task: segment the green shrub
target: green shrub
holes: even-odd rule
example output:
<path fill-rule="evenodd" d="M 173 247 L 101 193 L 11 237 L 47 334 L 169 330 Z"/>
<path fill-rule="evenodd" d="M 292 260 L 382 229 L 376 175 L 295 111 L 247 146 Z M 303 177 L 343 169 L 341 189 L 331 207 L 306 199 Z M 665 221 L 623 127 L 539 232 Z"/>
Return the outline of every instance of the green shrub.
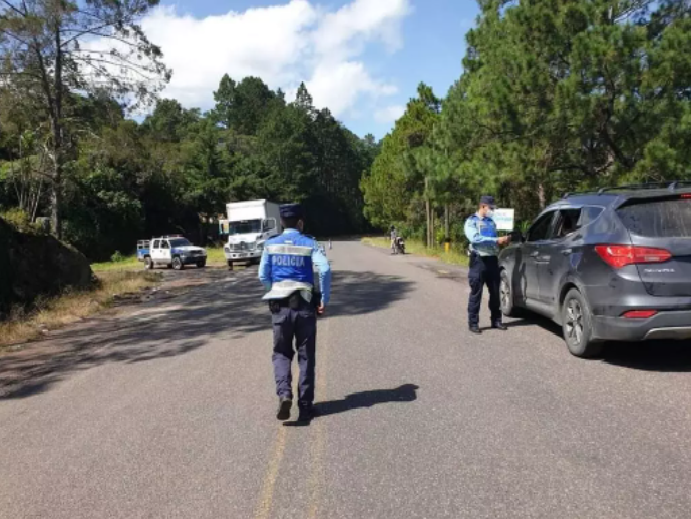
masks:
<path fill-rule="evenodd" d="M 31 221 L 27 213 L 21 209 L 15 207 L 0 213 L 0 217 L 18 231 L 23 232 L 29 232 L 33 230 Z"/>
<path fill-rule="evenodd" d="M 118 251 L 116 251 L 111 257 L 110 259 L 112 263 L 122 263 L 126 261 L 127 261 L 127 257 Z"/>

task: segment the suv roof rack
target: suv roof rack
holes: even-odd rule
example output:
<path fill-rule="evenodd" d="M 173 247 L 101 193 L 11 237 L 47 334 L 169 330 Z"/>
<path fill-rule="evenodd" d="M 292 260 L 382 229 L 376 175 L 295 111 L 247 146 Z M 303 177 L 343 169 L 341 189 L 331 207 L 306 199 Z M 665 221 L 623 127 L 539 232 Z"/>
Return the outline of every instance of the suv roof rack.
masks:
<path fill-rule="evenodd" d="M 182 238 L 185 236 L 178 234 L 176 235 L 166 235 L 159 237 L 163 239 L 172 238 Z"/>
<path fill-rule="evenodd" d="M 676 180 L 674 181 L 650 182 L 635 184 L 627 184 L 619 186 L 604 187 L 594 191 L 578 192 L 571 192 L 567 193 L 562 197 L 565 199 L 573 196 L 596 195 L 600 195 L 614 191 L 637 191 L 642 190 L 665 189 L 669 190 L 671 192 L 675 192 L 677 188 L 691 187 L 691 180 Z"/>

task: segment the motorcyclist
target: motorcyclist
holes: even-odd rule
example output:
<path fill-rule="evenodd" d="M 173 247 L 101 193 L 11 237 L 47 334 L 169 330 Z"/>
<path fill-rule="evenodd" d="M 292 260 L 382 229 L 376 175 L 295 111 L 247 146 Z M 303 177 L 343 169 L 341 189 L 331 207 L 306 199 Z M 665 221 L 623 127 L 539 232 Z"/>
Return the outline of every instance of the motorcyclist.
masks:
<path fill-rule="evenodd" d="M 392 254 L 396 254 L 396 245 L 397 233 L 396 229 L 394 225 L 391 225 L 390 229 L 390 233 L 391 247 Z"/>

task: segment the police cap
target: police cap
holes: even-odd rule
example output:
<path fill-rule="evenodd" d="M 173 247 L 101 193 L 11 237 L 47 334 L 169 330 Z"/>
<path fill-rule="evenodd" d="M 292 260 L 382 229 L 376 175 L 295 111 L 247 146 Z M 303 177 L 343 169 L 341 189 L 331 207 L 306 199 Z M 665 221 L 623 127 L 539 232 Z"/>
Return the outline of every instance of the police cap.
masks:
<path fill-rule="evenodd" d="M 300 204 L 284 204 L 286 205 L 281 205 L 279 210 L 281 218 L 286 219 L 300 219 L 304 218 L 304 210 Z"/>
<path fill-rule="evenodd" d="M 485 195 L 481 197 L 480 201 L 480 205 L 486 205 L 492 208 L 494 208 L 496 204 L 495 205 L 495 200 L 493 196 L 487 195 Z"/>

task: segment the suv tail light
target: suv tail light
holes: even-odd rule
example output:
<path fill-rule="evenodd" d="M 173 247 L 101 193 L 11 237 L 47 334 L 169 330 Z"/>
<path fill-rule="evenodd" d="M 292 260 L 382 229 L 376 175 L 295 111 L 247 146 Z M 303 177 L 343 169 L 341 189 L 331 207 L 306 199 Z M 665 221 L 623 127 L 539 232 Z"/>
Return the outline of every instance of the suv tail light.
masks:
<path fill-rule="evenodd" d="M 643 319 L 652 317 L 658 313 L 654 310 L 633 310 L 631 311 L 625 312 L 622 316 L 626 318 Z"/>
<path fill-rule="evenodd" d="M 620 268 L 634 264 L 664 263 L 673 257 L 669 251 L 662 249 L 640 247 L 625 245 L 596 245 L 595 250 L 598 254 L 606 263 L 614 268 Z"/>

